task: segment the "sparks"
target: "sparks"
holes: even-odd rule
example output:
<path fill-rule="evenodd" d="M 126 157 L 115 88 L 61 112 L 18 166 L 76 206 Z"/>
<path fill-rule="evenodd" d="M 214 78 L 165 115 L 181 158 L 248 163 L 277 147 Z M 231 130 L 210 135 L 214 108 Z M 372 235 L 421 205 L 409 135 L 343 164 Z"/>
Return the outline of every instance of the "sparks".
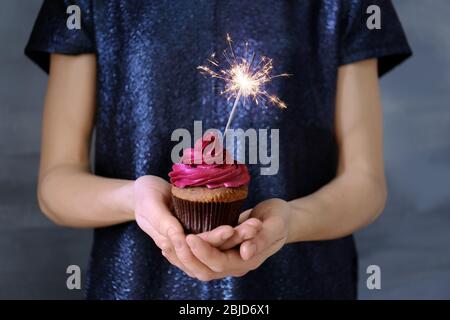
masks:
<path fill-rule="evenodd" d="M 227 96 L 227 100 L 241 96 L 244 98 L 251 98 L 257 105 L 269 103 L 283 109 L 287 107 L 285 103 L 277 97 L 269 94 L 265 89 L 265 85 L 273 79 L 279 77 L 286 77 L 290 74 L 285 74 L 272 75 L 273 65 L 273 60 L 263 56 L 256 59 L 254 52 L 250 57 L 248 50 L 248 43 L 245 44 L 245 53 L 243 57 L 237 57 L 232 45 L 232 40 L 229 34 L 227 34 L 228 49 L 223 51 L 223 57 L 225 61 L 225 66 L 223 69 L 221 64 L 213 53 L 208 60 L 209 65 L 198 66 L 201 73 L 207 76 L 225 81 L 225 88 L 220 94 Z"/>

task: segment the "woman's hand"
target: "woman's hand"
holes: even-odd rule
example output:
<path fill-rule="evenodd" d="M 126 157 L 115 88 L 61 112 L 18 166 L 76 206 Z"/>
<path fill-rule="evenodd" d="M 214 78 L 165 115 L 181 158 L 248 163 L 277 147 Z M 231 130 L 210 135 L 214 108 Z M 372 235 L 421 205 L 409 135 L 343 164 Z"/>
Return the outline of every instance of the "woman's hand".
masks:
<path fill-rule="evenodd" d="M 171 214 L 171 197 L 170 184 L 163 179 L 158 177 L 149 175 L 141 177 L 135 181 L 135 219 L 140 228 L 150 236 L 161 250 L 163 255 L 168 261 L 182 270 L 190 276 L 195 278 L 204 279 L 204 275 L 212 275 L 214 272 L 192 254 L 191 250 L 187 244 L 185 235 L 181 223 Z M 200 235 L 208 245 L 219 247 L 225 244 L 228 247 L 237 245 L 244 241 L 253 237 L 261 228 L 261 222 L 256 219 L 249 219 L 247 222 L 242 224 L 234 229 L 230 226 L 221 226 L 213 230 Z"/>
<path fill-rule="evenodd" d="M 211 280 L 225 277 L 226 276 L 240 276 L 244 275 L 249 271 L 256 269 L 269 257 L 281 249 L 288 239 L 288 234 L 290 219 L 290 206 L 286 201 L 278 199 L 269 199 L 259 204 L 253 209 L 243 213 L 251 218 L 255 218 L 262 221 L 262 229 L 252 238 L 243 242 L 238 249 L 231 249 L 223 251 L 207 242 L 204 239 L 201 235 L 188 235 L 186 240 L 195 257 L 208 268 L 214 273 L 203 274 L 198 269 L 197 273 L 203 280 Z M 228 241 L 221 245 L 227 247 Z"/>

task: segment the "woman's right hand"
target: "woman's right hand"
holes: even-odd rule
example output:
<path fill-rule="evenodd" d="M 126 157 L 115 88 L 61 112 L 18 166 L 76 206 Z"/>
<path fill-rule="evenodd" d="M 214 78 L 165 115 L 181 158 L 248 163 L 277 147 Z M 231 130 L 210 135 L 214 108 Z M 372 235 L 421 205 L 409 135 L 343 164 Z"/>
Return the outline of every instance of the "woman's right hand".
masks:
<path fill-rule="evenodd" d="M 134 184 L 135 219 L 140 228 L 149 235 L 160 249 L 168 261 L 182 270 L 190 276 L 202 280 L 207 275 L 212 275 L 214 272 L 201 262 L 192 254 L 191 250 L 186 241 L 186 236 L 182 226 L 175 216 L 171 214 L 171 187 L 169 183 L 163 179 L 156 176 L 147 175 L 136 180 Z M 229 239 L 236 245 L 255 235 L 261 227 L 261 223 L 255 219 L 251 220 L 235 228 L 228 226 L 221 226 L 211 231 L 202 234 L 202 238 L 213 246 L 219 248 L 225 243 L 230 243 Z"/>

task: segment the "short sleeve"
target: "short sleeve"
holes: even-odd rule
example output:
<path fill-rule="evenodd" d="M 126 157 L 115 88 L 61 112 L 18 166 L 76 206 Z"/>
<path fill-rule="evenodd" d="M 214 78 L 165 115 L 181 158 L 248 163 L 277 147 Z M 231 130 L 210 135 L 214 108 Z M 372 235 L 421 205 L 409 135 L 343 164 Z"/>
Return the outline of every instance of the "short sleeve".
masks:
<path fill-rule="evenodd" d="M 412 52 L 399 19 L 391 0 L 350 0 L 345 3 L 349 6 L 344 11 L 344 33 L 341 41 L 340 58 L 340 64 L 343 65 L 366 59 L 378 58 L 378 67 L 379 75 L 381 76 L 389 71 L 412 55 Z M 380 29 L 369 28 L 367 21 L 375 12 L 373 8 L 379 12 Z M 369 7 L 374 5 L 378 7 L 373 7 L 367 12 Z"/>
<path fill-rule="evenodd" d="M 95 52 L 95 44 L 93 32 L 93 28 L 92 9 L 90 1 L 45 0 L 40 10 L 36 20 L 28 42 L 25 48 L 25 55 L 41 67 L 44 71 L 48 72 L 49 68 L 49 59 L 50 53 L 58 53 L 72 55 Z M 67 26 L 67 19 L 75 12 L 71 10 L 67 13 L 68 7 L 74 5 L 78 6 L 80 14 L 80 29 L 69 29 Z"/>

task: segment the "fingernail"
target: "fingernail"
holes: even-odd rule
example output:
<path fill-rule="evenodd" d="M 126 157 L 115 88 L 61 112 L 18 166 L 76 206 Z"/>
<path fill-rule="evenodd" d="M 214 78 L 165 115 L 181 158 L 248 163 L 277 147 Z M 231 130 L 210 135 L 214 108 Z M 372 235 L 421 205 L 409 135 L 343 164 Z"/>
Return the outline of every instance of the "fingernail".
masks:
<path fill-rule="evenodd" d="M 188 236 L 187 239 L 187 241 L 189 245 L 192 248 L 190 249 L 195 249 L 196 244 L 193 236 Z"/>
<path fill-rule="evenodd" d="M 254 227 L 260 227 L 262 224 L 260 220 L 254 219 L 256 220 L 252 220 L 250 224 L 251 225 Z"/>
<path fill-rule="evenodd" d="M 256 246 L 255 244 L 251 244 L 248 249 L 248 259 L 252 258 L 255 255 L 256 251 Z"/>

